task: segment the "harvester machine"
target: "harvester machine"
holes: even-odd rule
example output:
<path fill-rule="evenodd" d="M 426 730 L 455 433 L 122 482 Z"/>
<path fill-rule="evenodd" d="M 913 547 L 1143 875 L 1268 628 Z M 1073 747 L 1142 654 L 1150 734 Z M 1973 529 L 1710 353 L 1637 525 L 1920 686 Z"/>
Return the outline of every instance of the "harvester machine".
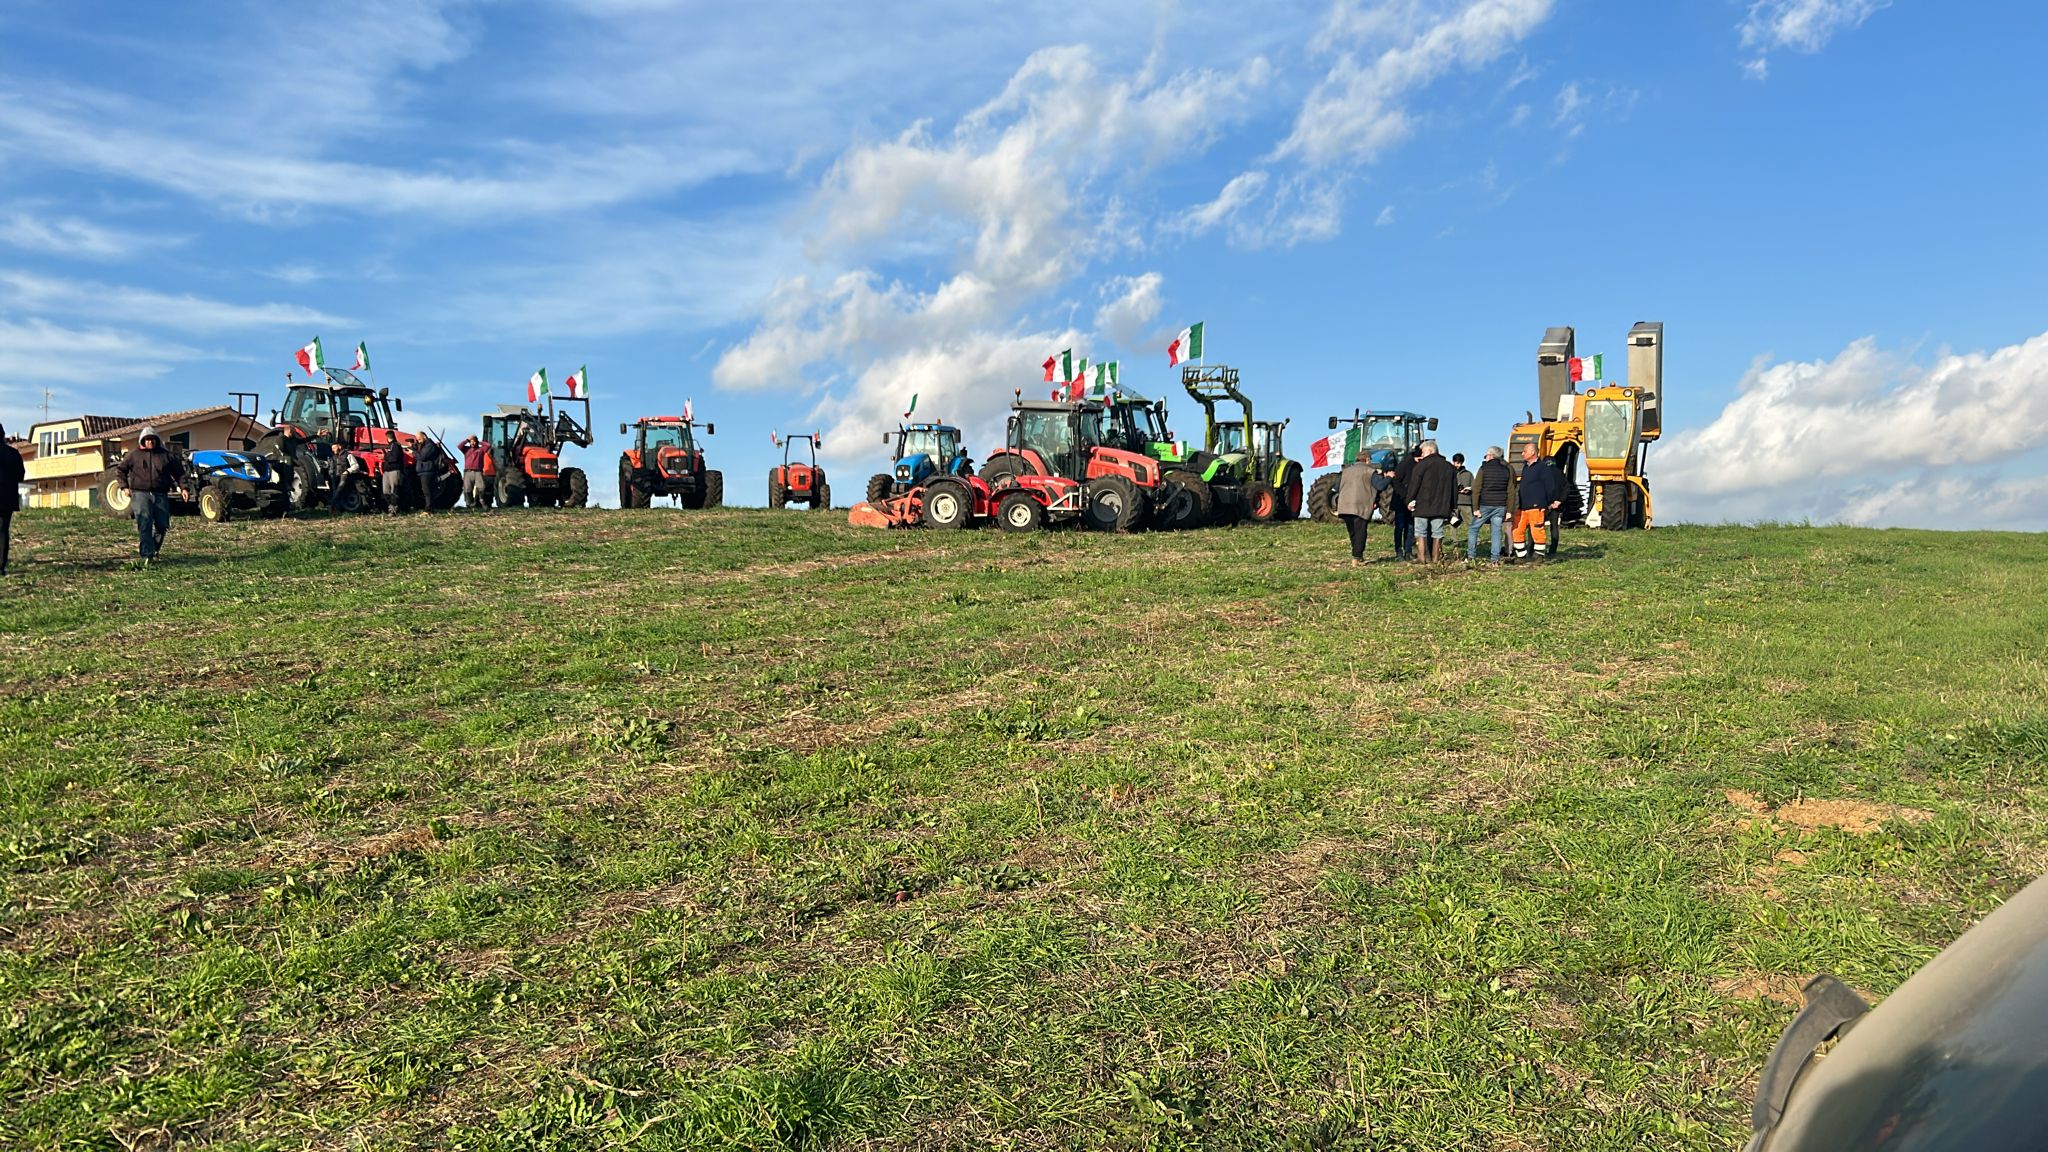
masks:
<path fill-rule="evenodd" d="M 1327 427 L 1333 432 L 1345 425 L 1354 431 L 1341 440 L 1345 450 L 1327 461 L 1327 466 L 1338 469 L 1317 478 L 1308 489 L 1307 507 L 1310 518 L 1318 523 L 1336 523 L 1339 519 L 1336 507 L 1342 467 L 1358 459 L 1379 462 L 1388 459 L 1397 460 L 1418 446 L 1439 424 L 1438 418 L 1405 411 L 1368 411 L 1355 409 L 1351 417 L 1330 416 Z"/>
<path fill-rule="evenodd" d="M 1538 354 L 1540 412 L 1512 430 L 1509 443 L 1509 465 L 1519 479 L 1523 445 L 1532 444 L 1556 465 L 1568 484 L 1559 522 L 1610 530 L 1649 528 L 1653 522 L 1650 488 L 1645 472 L 1647 445 L 1661 437 L 1663 323 L 1638 321 L 1627 334 L 1628 384 L 1572 379 L 1571 362 L 1577 359 L 1572 328 L 1549 328 Z M 1584 461 L 1587 488 L 1578 486 L 1578 465 Z"/>

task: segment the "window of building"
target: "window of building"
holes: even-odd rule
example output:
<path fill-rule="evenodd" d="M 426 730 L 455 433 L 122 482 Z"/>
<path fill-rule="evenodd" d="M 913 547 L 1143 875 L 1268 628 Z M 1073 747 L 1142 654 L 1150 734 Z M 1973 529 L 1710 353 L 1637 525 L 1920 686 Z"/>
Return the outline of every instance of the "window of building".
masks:
<path fill-rule="evenodd" d="M 169 445 L 180 450 L 189 452 L 191 446 L 190 439 L 190 431 L 173 434 L 169 438 Z"/>

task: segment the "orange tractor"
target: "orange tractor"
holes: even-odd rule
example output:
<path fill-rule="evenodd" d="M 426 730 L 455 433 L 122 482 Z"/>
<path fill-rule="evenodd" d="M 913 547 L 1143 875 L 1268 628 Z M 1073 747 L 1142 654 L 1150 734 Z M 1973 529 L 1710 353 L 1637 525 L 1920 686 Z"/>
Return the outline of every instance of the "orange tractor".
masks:
<path fill-rule="evenodd" d="M 685 508 L 702 509 L 723 507 L 723 472 L 708 469 L 695 437 L 696 425 L 686 404 L 684 416 L 643 417 L 631 425 L 619 425 L 621 435 L 632 434 L 632 442 L 619 458 L 619 500 L 622 508 L 648 508 L 655 497 L 672 496 Z M 701 426 L 705 435 L 715 434 L 715 425 L 707 422 Z"/>
<path fill-rule="evenodd" d="M 556 400 L 550 395 L 545 413 L 532 411 L 520 406 L 500 405 L 496 413 L 482 416 L 482 439 L 487 449 L 484 470 L 488 490 L 499 507 L 584 507 L 588 501 L 588 479 L 583 469 L 561 466 L 561 453 L 568 444 L 587 449 L 591 444 L 589 400 L 582 398 Z M 583 419 L 580 423 L 567 411 L 557 409 L 578 403 L 583 404 Z"/>
<path fill-rule="evenodd" d="M 768 480 L 768 506 L 773 509 L 781 509 L 792 503 L 807 503 L 812 510 L 830 508 L 830 489 L 825 472 L 817 463 L 817 453 L 822 444 L 819 434 L 802 434 L 782 437 L 771 431 L 771 443 L 784 450 L 784 463 L 770 470 Z M 805 442 L 807 461 L 792 459 L 793 445 L 798 442 Z"/>

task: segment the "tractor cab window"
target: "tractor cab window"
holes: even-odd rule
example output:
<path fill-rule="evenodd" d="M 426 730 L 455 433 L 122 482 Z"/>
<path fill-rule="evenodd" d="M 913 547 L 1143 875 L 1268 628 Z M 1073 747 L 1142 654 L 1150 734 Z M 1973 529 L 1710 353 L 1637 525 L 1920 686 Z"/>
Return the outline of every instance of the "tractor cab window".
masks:
<path fill-rule="evenodd" d="M 1399 419 L 1373 418 L 1364 421 L 1361 432 L 1360 456 L 1369 458 L 1376 457 L 1380 452 L 1387 451 L 1402 454 L 1415 445 L 1410 443 L 1410 429 L 1407 423 Z"/>
<path fill-rule="evenodd" d="M 1229 454 L 1243 452 L 1245 448 L 1244 428 L 1241 423 L 1218 425 L 1216 454 Z"/>
<path fill-rule="evenodd" d="M 689 428 L 681 425 L 646 426 L 642 432 L 644 451 L 657 453 L 664 449 L 680 449 L 686 451 L 693 449 L 693 443 Z"/>
<path fill-rule="evenodd" d="M 954 456 L 959 447 L 959 433 L 953 429 L 909 428 L 902 433 L 901 456 L 925 454 L 941 465 Z"/>
<path fill-rule="evenodd" d="M 381 418 L 374 397 L 363 393 L 333 393 L 335 418 L 343 428 L 350 430 L 375 428 L 388 426 L 386 421 Z"/>
<path fill-rule="evenodd" d="M 1157 403 L 1139 406 L 1140 420 L 1140 431 L 1146 444 L 1168 442 L 1171 438 L 1166 427 L 1163 409 Z"/>
<path fill-rule="evenodd" d="M 1619 399 L 1586 402 L 1584 419 L 1585 455 L 1590 459 L 1619 460 L 1630 455 L 1635 437 L 1633 406 Z"/>
<path fill-rule="evenodd" d="M 1276 458 L 1284 454 L 1281 445 L 1281 431 L 1276 425 L 1260 425 L 1255 428 L 1254 455 L 1260 459 Z"/>
<path fill-rule="evenodd" d="M 1074 422 L 1068 412 L 1060 410 L 1048 411 L 1026 410 L 1019 413 L 1017 429 L 1017 445 L 1021 448 L 1036 451 L 1052 466 L 1061 467 L 1067 463 L 1075 450 Z"/>
<path fill-rule="evenodd" d="M 1149 408 L 1132 404 L 1119 404 L 1104 410 L 1103 433 L 1100 439 L 1102 443 L 1132 452 L 1145 452 L 1149 438 L 1141 424 L 1141 413 L 1149 413 Z"/>
<path fill-rule="evenodd" d="M 316 435 L 331 428 L 333 416 L 329 393 L 317 389 L 298 388 L 291 391 L 282 416 L 282 422 L 298 426 Z"/>

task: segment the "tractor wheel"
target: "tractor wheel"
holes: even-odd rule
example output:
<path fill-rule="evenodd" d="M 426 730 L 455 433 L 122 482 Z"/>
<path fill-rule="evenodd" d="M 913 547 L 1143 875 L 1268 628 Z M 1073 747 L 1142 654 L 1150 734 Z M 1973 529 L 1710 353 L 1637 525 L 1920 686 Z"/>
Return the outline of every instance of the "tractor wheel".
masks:
<path fill-rule="evenodd" d="M 771 509 L 782 509 L 787 505 L 788 490 L 781 482 L 782 469 L 773 467 L 768 474 L 768 504 Z"/>
<path fill-rule="evenodd" d="M 893 481 L 890 475 L 882 473 L 871 475 L 866 487 L 866 501 L 871 504 L 877 504 L 889 498 L 893 490 Z"/>
<path fill-rule="evenodd" d="M 926 525 L 932 529 L 953 530 L 965 528 L 972 520 L 973 498 L 966 485 L 956 481 L 935 481 L 924 488 L 923 505 L 923 518 Z"/>
<path fill-rule="evenodd" d="M 707 509 L 723 508 L 723 478 L 722 471 L 708 470 L 703 473 L 702 496 L 701 507 Z"/>
<path fill-rule="evenodd" d="M 198 515 L 207 522 L 216 523 L 227 521 L 231 514 L 229 496 L 217 485 L 209 484 L 202 487 L 198 493 L 197 506 Z"/>
<path fill-rule="evenodd" d="M 357 514 L 366 513 L 371 510 L 372 504 L 367 482 L 362 476 L 349 476 L 343 481 L 341 489 L 334 502 L 335 511 L 345 514 Z"/>
<path fill-rule="evenodd" d="M 1041 528 L 1044 521 L 1044 509 L 1034 494 L 1026 490 L 1017 489 L 1006 492 L 998 501 L 996 518 L 1001 529 L 1006 532 L 1032 532 Z"/>
<path fill-rule="evenodd" d="M 459 471 L 451 471 L 441 475 L 435 483 L 430 506 L 436 511 L 446 511 L 454 509 L 461 500 L 462 492 L 462 479 Z"/>
<path fill-rule="evenodd" d="M 311 452 L 301 449 L 292 453 L 290 459 L 291 477 L 288 491 L 292 507 L 301 510 L 311 508 L 320 501 L 319 480 L 321 473 L 319 464 Z"/>
<path fill-rule="evenodd" d="M 1244 491 L 1246 514 L 1252 521 L 1262 523 L 1273 521 L 1279 517 L 1280 497 L 1278 491 L 1271 486 L 1262 482 L 1254 482 L 1245 486 Z"/>
<path fill-rule="evenodd" d="M 1335 524 L 1340 519 L 1336 506 L 1341 480 L 1341 472 L 1333 472 L 1319 478 L 1310 486 L 1307 497 L 1307 506 L 1310 518 L 1315 523 Z"/>
<path fill-rule="evenodd" d="M 1601 529 L 1622 530 L 1632 527 L 1629 505 L 1629 485 L 1624 482 L 1610 482 L 1595 485 L 1595 496 Z"/>
<path fill-rule="evenodd" d="M 1085 487 L 1084 521 L 1088 527 L 1101 531 L 1130 532 L 1143 520 L 1147 510 L 1145 495 L 1127 478 L 1120 476 L 1102 476 L 1088 481 Z"/>
<path fill-rule="evenodd" d="M 502 508 L 513 508 L 523 506 L 526 494 L 523 488 L 517 485 L 509 474 L 500 473 L 496 480 L 495 503 Z"/>
<path fill-rule="evenodd" d="M 588 503 L 588 479 L 583 470 L 576 468 L 563 469 L 562 476 L 566 492 L 562 506 L 573 508 L 584 508 Z"/>
<path fill-rule="evenodd" d="M 641 507 L 639 494 L 634 484 L 632 471 L 622 459 L 619 470 L 618 481 L 619 504 L 621 509 L 632 509 Z"/>
<path fill-rule="evenodd" d="M 1026 473 L 1026 469 L 1020 458 L 1012 454 L 1004 454 L 988 461 L 981 468 L 979 474 L 981 479 L 992 488 Z"/>
<path fill-rule="evenodd" d="M 1177 470 L 1167 472 L 1154 495 L 1154 526 L 1166 530 L 1184 530 L 1205 525 L 1211 514 L 1212 498 L 1208 486 L 1192 473 Z"/>
<path fill-rule="evenodd" d="M 1280 519 L 1284 521 L 1292 521 L 1300 518 L 1303 504 L 1303 486 L 1300 473 L 1296 470 L 1280 491 Z"/>
<path fill-rule="evenodd" d="M 821 469 L 816 475 L 811 502 L 811 510 L 829 509 L 831 505 L 831 490 Z"/>
<path fill-rule="evenodd" d="M 120 518 L 133 517 L 131 493 L 122 486 L 115 469 L 110 468 L 102 473 L 98 482 L 101 509 L 109 516 Z"/>

